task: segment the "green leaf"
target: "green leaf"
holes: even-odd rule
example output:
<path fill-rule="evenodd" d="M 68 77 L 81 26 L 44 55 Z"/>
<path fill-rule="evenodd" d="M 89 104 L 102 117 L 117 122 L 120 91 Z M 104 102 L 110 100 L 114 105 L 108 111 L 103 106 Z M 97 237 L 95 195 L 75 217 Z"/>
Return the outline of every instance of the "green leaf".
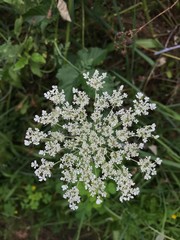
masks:
<path fill-rule="evenodd" d="M 173 74 L 171 70 L 167 70 L 166 73 L 167 76 L 170 80 L 173 76 Z"/>
<path fill-rule="evenodd" d="M 148 63 L 150 64 L 148 65 L 154 66 L 155 64 L 155 62 L 141 51 L 139 49 L 135 48 L 135 51 L 138 55 L 139 53 L 139 57 L 140 56 Z"/>
<path fill-rule="evenodd" d="M 88 49 L 83 49 L 79 51 L 78 50 L 78 55 L 80 59 L 80 64 L 84 67 L 82 68 L 87 68 L 87 69 L 91 67 L 92 66 L 96 66 L 102 63 L 103 63 L 103 62 L 106 58 L 107 52 L 108 51 L 100 48 L 90 48 Z"/>
<path fill-rule="evenodd" d="M 25 67 L 28 63 L 28 58 L 26 57 L 21 57 L 16 63 L 14 67 L 14 70 L 17 71 Z"/>
<path fill-rule="evenodd" d="M 159 102 L 154 102 L 157 104 L 158 108 L 159 111 L 163 114 L 175 120 L 180 121 L 180 114 L 177 112 L 173 110 L 169 107 Z"/>
<path fill-rule="evenodd" d="M 80 202 L 78 206 L 78 211 L 74 214 L 76 214 L 76 218 L 78 219 L 82 219 L 83 215 L 84 216 L 90 217 L 92 214 L 92 210 L 93 206 L 92 202 L 89 201 L 89 197 L 87 200 L 83 202 L 83 201 Z"/>
<path fill-rule="evenodd" d="M 23 6 L 24 2 L 23 0 L 3 0 L 4 2 L 14 5 L 18 5 L 22 4 Z"/>
<path fill-rule="evenodd" d="M 25 39 L 25 40 L 22 45 L 23 47 L 26 51 L 27 53 L 28 51 L 29 53 L 30 49 L 31 51 L 34 46 L 33 38 L 30 36 L 29 38 Z"/>
<path fill-rule="evenodd" d="M 107 184 L 107 191 L 111 194 L 115 194 L 116 192 L 116 187 L 115 183 L 111 182 Z"/>
<path fill-rule="evenodd" d="M 36 63 L 40 63 L 45 64 L 46 62 L 45 58 L 40 54 L 38 53 L 33 53 L 31 56 L 31 60 Z"/>
<path fill-rule="evenodd" d="M 40 67 L 37 63 L 31 62 L 30 65 L 31 70 L 33 74 L 39 77 L 42 77 L 42 73 L 41 72 Z"/>
<path fill-rule="evenodd" d="M 9 39 L 7 43 L 1 45 L 0 48 L 0 62 L 2 61 L 6 61 L 8 63 L 14 63 L 16 60 L 18 55 L 21 54 L 21 46 L 19 45 L 12 45 L 12 44 Z"/>
<path fill-rule="evenodd" d="M 18 87 L 18 88 L 22 86 L 21 83 L 19 75 L 19 72 L 18 71 L 14 71 L 14 67 L 12 66 L 8 68 L 8 75 L 10 75 L 5 77 L 8 79 L 10 77 L 9 81 L 10 83 L 11 84 L 16 87 Z M 6 75 L 5 73 L 4 75 Z"/>
<path fill-rule="evenodd" d="M 15 211 L 15 208 L 11 202 L 8 202 L 4 204 L 4 214 L 7 216 L 13 216 Z"/>
<path fill-rule="evenodd" d="M 29 107 L 29 106 L 28 102 L 24 102 L 22 105 L 21 110 L 20 108 L 20 112 L 22 115 L 26 114 Z"/>
<path fill-rule="evenodd" d="M 49 9 L 50 5 L 49 1 L 43 1 L 42 3 L 38 4 L 35 2 L 33 7 L 32 1 L 28 1 L 26 4 L 28 7 L 29 8 L 23 16 L 24 17 L 26 21 L 33 22 L 33 20 L 35 20 L 34 25 L 39 24 L 39 22 L 37 18 L 37 17 L 41 17 L 41 20 L 46 19 L 46 16 Z"/>
<path fill-rule="evenodd" d="M 154 39 L 137 39 L 135 42 L 136 46 L 138 47 L 149 48 L 147 49 L 156 48 L 161 48 L 162 46 L 160 42 L 158 40 Z"/>
<path fill-rule="evenodd" d="M 115 87 L 113 81 L 113 77 L 109 74 L 108 74 L 105 80 L 105 82 L 102 89 L 100 90 L 101 94 L 103 92 L 109 92 L 107 93 L 112 94 L 114 87 Z M 103 72 L 105 71 L 100 71 Z"/>
<path fill-rule="evenodd" d="M 84 195 L 88 195 L 89 193 L 85 188 L 84 183 L 83 182 L 79 182 L 78 184 L 78 188 L 81 196 Z"/>
<path fill-rule="evenodd" d="M 14 26 L 14 32 L 17 38 L 21 33 L 23 20 L 22 16 L 21 15 L 18 19 L 16 19 Z"/>
<path fill-rule="evenodd" d="M 46 204 L 49 204 L 47 203 L 51 202 L 52 196 L 49 194 L 47 193 L 43 195 L 43 197 L 42 201 Z"/>
<path fill-rule="evenodd" d="M 71 101 L 72 97 L 72 89 L 73 87 L 77 87 L 79 84 L 78 78 L 79 76 L 79 72 L 78 72 L 73 68 L 69 65 L 65 65 L 60 69 L 59 69 L 57 74 L 56 76 L 59 81 L 60 79 L 59 86 L 62 88 L 60 89 L 64 89 L 66 96 L 67 100 L 70 101 Z"/>

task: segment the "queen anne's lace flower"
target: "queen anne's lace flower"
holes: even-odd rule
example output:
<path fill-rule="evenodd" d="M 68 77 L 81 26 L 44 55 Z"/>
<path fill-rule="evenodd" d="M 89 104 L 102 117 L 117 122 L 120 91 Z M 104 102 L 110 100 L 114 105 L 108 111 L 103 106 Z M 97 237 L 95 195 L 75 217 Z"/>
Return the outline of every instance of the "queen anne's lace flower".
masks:
<path fill-rule="evenodd" d="M 57 86 L 53 86 L 51 90 L 44 94 L 45 98 L 53 102 L 55 106 L 49 114 L 44 109 L 41 116 L 36 115 L 34 120 L 39 123 L 46 126 L 48 125 L 53 126 L 52 129 L 46 132 L 41 131 L 37 128 L 28 128 L 25 139 L 25 145 L 33 144 L 37 145 L 41 142 L 45 147 L 38 152 L 43 156 L 39 165 L 36 160 L 30 164 L 35 170 L 36 175 L 40 181 L 44 181 L 51 176 L 51 170 L 56 163 L 45 160 L 46 157 L 54 157 L 59 164 L 60 174 L 60 178 L 63 182 L 62 189 L 64 193 L 63 197 L 68 200 L 70 208 L 74 210 L 78 208 L 78 204 L 81 200 L 80 193 L 78 186 L 79 182 L 83 183 L 85 188 L 92 197 L 96 197 L 96 204 L 101 204 L 103 200 L 107 195 L 107 190 L 106 188 L 108 181 L 114 181 L 116 185 L 116 190 L 120 192 L 120 201 L 127 201 L 139 194 L 139 188 L 135 187 L 135 183 L 133 179 L 133 173 L 128 168 L 131 161 L 137 164 L 145 179 L 149 179 L 156 174 L 156 166 L 161 164 L 161 159 L 157 158 L 154 162 L 150 156 L 141 159 L 139 151 L 143 149 L 150 138 L 156 138 L 159 136 L 153 134 L 156 127 L 155 123 L 142 127 L 139 123 L 139 117 L 142 115 L 149 115 L 149 110 L 153 110 L 156 108 L 155 104 L 150 103 L 150 100 L 141 93 L 137 93 L 132 107 L 127 108 L 123 108 L 124 99 L 127 99 L 127 94 L 123 92 L 123 85 L 119 89 L 113 91 L 112 95 L 106 92 L 99 93 L 99 89 L 103 88 L 104 80 L 106 77 L 106 73 L 100 74 L 97 69 L 91 78 L 88 73 L 83 74 L 89 86 L 95 89 L 94 109 L 92 113 L 86 112 L 93 107 L 88 95 L 84 92 L 77 89 L 73 88 L 73 99 L 72 104 L 66 101 L 64 91 L 59 92 Z M 91 108 L 87 107 L 89 104 Z"/>
<path fill-rule="evenodd" d="M 52 162 L 48 161 L 43 158 L 41 160 L 41 164 L 38 168 L 38 163 L 37 165 L 36 160 L 32 163 L 31 164 L 32 167 L 36 169 L 35 171 L 35 175 L 39 178 L 39 181 L 46 181 L 48 176 L 49 178 L 51 177 L 51 173 L 50 169 L 54 166 L 54 162 Z"/>
<path fill-rule="evenodd" d="M 98 91 L 99 89 L 103 87 L 103 85 L 105 82 L 106 81 L 101 81 L 105 79 L 107 75 L 106 73 L 102 73 L 102 75 L 100 75 L 98 70 L 95 70 L 95 71 L 92 77 L 90 79 L 89 75 L 89 71 L 88 73 L 84 73 L 83 75 L 85 80 L 86 78 L 87 80 L 87 84 L 93 88 Z"/>

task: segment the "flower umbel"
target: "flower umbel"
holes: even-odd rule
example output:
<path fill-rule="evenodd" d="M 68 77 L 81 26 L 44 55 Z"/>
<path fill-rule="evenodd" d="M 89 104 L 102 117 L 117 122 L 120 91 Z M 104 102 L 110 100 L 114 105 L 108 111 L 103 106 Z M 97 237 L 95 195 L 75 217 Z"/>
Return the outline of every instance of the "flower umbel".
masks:
<path fill-rule="evenodd" d="M 130 162 L 137 164 L 145 179 L 149 179 L 156 174 L 156 167 L 161 164 L 161 159 L 152 160 L 150 156 L 142 158 L 139 155 L 139 150 L 143 150 L 150 138 L 157 138 L 158 136 L 153 134 L 156 127 L 155 123 L 145 126 L 140 126 L 139 120 L 142 115 L 148 115 L 150 110 L 154 110 L 156 108 L 155 104 L 150 103 L 150 99 L 141 93 L 137 93 L 132 106 L 128 108 L 123 106 L 127 94 L 123 92 L 123 86 L 120 86 L 118 90 L 114 90 L 111 96 L 107 91 L 100 94 L 99 90 L 103 88 L 104 80 L 106 77 L 106 73 L 100 74 L 97 69 L 91 78 L 88 73 L 83 74 L 89 86 L 95 90 L 95 96 L 93 112 L 89 113 L 86 108 L 89 104 L 89 96 L 84 92 L 77 89 L 73 89 L 73 100 L 71 105 L 66 99 L 64 91 L 59 92 L 57 86 L 53 86 L 51 90 L 44 94 L 45 98 L 50 100 L 55 106 L 49 114 L 44 109 L 41 116 L 35 115 L 35 121 L 45 126 L 50 125 L 53 129 L 50 131 L 41 131 L 37 128 L 28 128 L 25 139 L 25 145 L 33 144 L 35 145 L 44 144 L 44 148 L 38 152 L 42 157 L 40 166 L 36 160 L 30 164 L 35 170 L 36 175 L 40 181 L 46 181 L 51 175 L 51 170 L 59 162 L 60 178 L 63 183 L 62 188 L 64 192 L 63 198 L 68 199 L 70 208 L 74 210 L 78 209 L 78 204 L 81 200 L 80 191 L 78 187 L 78 183 L 83 183 L 85 189 L 89 192 L 91 197 L 96 197 L 96 204 L 101 204 L 102 200 L 107 196 L 106 187 L 108 181 L 114 181 L 116 185 L 116 190 L 120 192 L 120 201 L 127 201 L 139 194 L 139 188 L 134 185 L 133 174 L 128 168 Z M 55 161 L 51 162 L 44 158 L 54 157 Z"/>

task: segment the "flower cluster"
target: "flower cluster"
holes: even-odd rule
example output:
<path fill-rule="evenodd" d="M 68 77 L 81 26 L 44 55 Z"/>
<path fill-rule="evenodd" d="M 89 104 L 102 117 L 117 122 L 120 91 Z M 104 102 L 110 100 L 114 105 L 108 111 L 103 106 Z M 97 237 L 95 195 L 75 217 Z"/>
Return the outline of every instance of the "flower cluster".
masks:
<path fill-rule="evenodd" d="M 51 131 L 44 132 L 37 129 L 28 128 L 25 139 L 25 145 L 33 144 L 37 145 L 41 143 L 45 147 L 38 152 L 42 157 L 40 166 L 35 160 L 31 165 L 35 169 L 35 173 L 40 181 L 44 181 L 51 176 L 51 171 L 55 164 L 59 163 L 60 178 L 63 182 L 62 189 L 64 193 L 63 197 L 68 200 L 70 208 L 74 210 L 78 208 L 78 204 L 81 200 L 80 192 L 78 187 L 78 183 L 83 183 L 85 188 L 91 196 L 96 198 L 96 203 L 100 204 L 107 195 L 107 185 L 108 181 L 114 181 L 116 185 L 116 190 L 120 192 L 120 201 L 126 201 L 131 199 L 139 193 L 139 188 L 134 185 L 133 174 L 128 168 L 130 162 L 137 164 L 145 179 L 149 179 L 156 174 L 156 167 L 162 163 L 159 158 L 153 161 L 150 156 L 143 158 L 139 157 L 139 152 L 143 149 L 150 138 L 157 138 L 158 136 L 153 134 L 156 127 L 155 123 L 144 126 L 140 126 L 139 118 L 143 115 L 148 115 L 150 110 L 154 110 L 157 105 L 150 103 L 150 99 L 141 93 L 137 93 L 135 99 L 131 107 L 124 107 L 123 104 L 128 95 L 123 92 L 123 86 L 120 86 L 118 90 L 114 90 L 111 95 L 106 92 L 98 92 L 103 86 L 106 73 L 100 74 L 97 69 L 91 78 L 88 73 L 84 74 L 84 78 L 87 84 L 95 90 L 95 97 L 92 114 L 86 110 L 91 103 L 88 95 L 84 92 L 74 88 L 73 91 L 73 99 L 71 104 L 66 100 L 64 91 L 59 91 L 57 86 L 53 86 L 51 90 L 44 94 L 45 98 L 53 102 L 54 106 L 50 113 L 43 110 L 41 116 L 35 115 L 34 121 L 46 126 L 51 125 Z M 45 160 L 46 157 L 53 157 L 57 160 L 53 162 Z"/>

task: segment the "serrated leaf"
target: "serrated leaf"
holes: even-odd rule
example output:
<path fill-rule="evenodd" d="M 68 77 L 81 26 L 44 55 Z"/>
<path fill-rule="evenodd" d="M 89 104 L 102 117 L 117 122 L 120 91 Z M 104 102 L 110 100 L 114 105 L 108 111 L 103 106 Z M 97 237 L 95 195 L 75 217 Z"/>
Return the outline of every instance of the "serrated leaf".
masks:
<path fill-rule="evenodd" d="M 42 64 L 46 63 L 46 60 L 45 59 L 41 54 L 37 53 L 33 53 L 31 56 L 31 60 L 36 63 L 42 63 Z"/>
<path fill-rule="evenodd" d="M 103 62 L 106 58 L 107 52 L 108 51 L 100 48 L 90 48 L 88 49 L 83 49 L 79 51 L 78 50 L 78 55 L 80 59 L 81 64 L 83 67 L 84 68 L 89 68 L 93 66 L 96 66 L 102 63 L 103 63 Z"/>
<path fill-rule="evenodd" d="M 14 70 L 17 71 L 25 67 L 28 63 L 28 58 L 24 57 L 21 57 L 16 63 L 14 67 Z"/>
<path fill-rule="evenodd" d="M 32 22 L 34 17 L 39 16 L 43 17 L 44 18 L 45 18 L 50 7 L 50 3 L 47 1 L 42 1 L 44 2 L 38 5 L 37 4 L 36 2 L 35 6 L 32 6 L 32 3 L 30 3 L 28 11 L 22 16 L 26 19 L 24 20 L 30 21 Z M 36 25 L 36 22 L 35 23 Z"/>
<path fill-rule="evenodd" d="M 65 65 L 60 69 L 59 69 L 57 74 L 56 76 L 59 81 L 60 79 L 59 86 L 63 89 L 64 89 L 66 95 L 66 99 L 69 101 L 71 101 L 72 97 L 72 88 L 77 86 L 78 84 L 78 82 L 79 72 L 78 72 L 73 68 L 69 65 Z"/>

